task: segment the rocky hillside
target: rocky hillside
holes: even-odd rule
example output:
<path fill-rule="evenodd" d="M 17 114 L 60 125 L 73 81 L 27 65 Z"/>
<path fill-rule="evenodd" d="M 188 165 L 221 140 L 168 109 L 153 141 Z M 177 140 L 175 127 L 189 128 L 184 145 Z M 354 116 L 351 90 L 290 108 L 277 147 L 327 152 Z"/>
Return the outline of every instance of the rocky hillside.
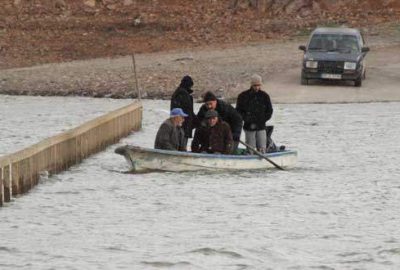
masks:
<path fill-rule="evenodd" d="M 394 0 L 203 0 L 199 1 L 193 0 L 1 0 L 0 5 L 0 69 L 35 65 L 43 63 L 67 61 L 100 57 L 108 57 L 138 53 L 210 45 L 219 45 L 288 37 L 307 33 L 311 29 L 318 25 L 346 25 L 367 30 L 378 24 L 389 23 L 400 24 L 400 0 Z"/>

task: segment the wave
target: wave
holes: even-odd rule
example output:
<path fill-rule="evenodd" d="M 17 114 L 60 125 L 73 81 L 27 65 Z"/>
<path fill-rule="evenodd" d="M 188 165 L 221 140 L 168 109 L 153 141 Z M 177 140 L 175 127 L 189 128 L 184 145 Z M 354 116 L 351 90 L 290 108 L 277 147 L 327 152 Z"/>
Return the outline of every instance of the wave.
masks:
<path fill-rule="evenodd" d="M 244 257 L 240 254 L 236 252 L 226 250 L 222 249 L 204 248 L 199 248 L 201 249 L 196 249 L 189 252 L 190 253 L 200 253 L 200 254 L 208 256 L 213 255 L 221 255 L 226 256 L 232 258 L 242 258 Z"/>

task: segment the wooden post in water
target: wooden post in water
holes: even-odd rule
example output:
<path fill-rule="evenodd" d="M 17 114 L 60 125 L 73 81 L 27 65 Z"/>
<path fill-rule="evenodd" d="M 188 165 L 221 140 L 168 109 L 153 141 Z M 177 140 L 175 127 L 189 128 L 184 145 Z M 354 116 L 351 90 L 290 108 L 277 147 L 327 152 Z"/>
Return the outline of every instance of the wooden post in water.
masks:
<path fill-rule="evenodd" d="M 0 166 L 0 207 L 3 206 L 4 200 L 4 185 L 3 174 L 3 170 Z"/>
<path fill-rule="evenodd" d="M 136 68 L 136 62 L 134 52 L 131 57 L 132 57 L 132 61 L 134 74 L 135 80 L 136 90 L 138 95 L 138 99 L 141 100 L 141 92 L 139 88 L 137 75 Z"/>
<path fill-rule="evenodd" d="M 11 173 L 10 174 L 10 179 L 11 185 L 12 195 L 18 195 L 20 190 L 19 189 L 18 175 L 19 163 L 13 163 L 15 164 L 10 164 Z"/>
<path fill-rule="evenodd" d="M 2 168 L 3 182 L 4 191 L 3 196 L 4 194 L 4 202 L 10 202 L 11 198 L 12 189 L 11 176 L 11 167 L 12 166 L 8 165 Z"/>

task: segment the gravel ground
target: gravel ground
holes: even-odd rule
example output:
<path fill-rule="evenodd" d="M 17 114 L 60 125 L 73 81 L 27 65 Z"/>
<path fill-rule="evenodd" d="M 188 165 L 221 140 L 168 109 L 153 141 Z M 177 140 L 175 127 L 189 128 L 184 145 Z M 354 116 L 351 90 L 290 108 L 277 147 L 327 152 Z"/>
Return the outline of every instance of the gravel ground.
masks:
<path fill-rule="evenodd" d="M 220 47 L 209 47 L 193 50 L 182 50 L 135 55 L 138 84 L 142 98 L 168 99 L 183 75 L 190 74 L 195 81 L 194 96 L 199 99 L 205 91 L 211 90 L 227 99 L 234 99 L 238 93 L 248 88 L 249 77 L 254 73 L 262 75 L 265 81 L 265 88 L 271 95 L 275 102 L 359 102 L 382 101 L 398 101 L 400 98 L 394 86 L 399 84 L 399 78 L 394 74 L 400 74 L 400 57 L 398 53 L 400 46 L 400 32 L 398 27 L 381 32 L 377 29 L 368 33 L 366 39 L 371 51 L 368 56 L 368 78 L 361 88 L 346 87 L 346 96 L 338 94 L 346 85 L 318 84 L 310 86 L 300 86 L 299 80 L 302 52 L 296 47 L 306 43 L 307 36 L 299 36 L 289 40 Z M 22 68 L 0 70 L 0 93 L 16 95 L 67 96 L 73 95 L 82 96 L 125 98 L 137 97 L 139 92 L 136 88 L 132 57 L 127 56 L 117 58 L 97 59 L 86 61 L 79 61 Z M 369 89 L 361 95 L 362 89 Z"/>

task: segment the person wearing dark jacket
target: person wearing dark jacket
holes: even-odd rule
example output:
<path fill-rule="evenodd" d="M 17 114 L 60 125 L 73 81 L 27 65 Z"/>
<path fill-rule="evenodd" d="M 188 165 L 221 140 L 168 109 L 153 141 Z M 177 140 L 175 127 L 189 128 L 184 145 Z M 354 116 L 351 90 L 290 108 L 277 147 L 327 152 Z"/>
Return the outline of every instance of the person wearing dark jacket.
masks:
<path fill-rule="evenodd" d="M 201 107 L 197 115 L 199 122 L 201 122 L 204 120 L 206 112 L 209 110 L 214 110 L 218 112 L 219 118 L 229 124 L 231 130 L 234 143 L 233 146 L 233 152 L 237 149 L 240 138 L 243 123 L 241 115 L 237 112 L 233 106 L 226 102 L 220 99 L 217 99 L 213 93 L 209 91 L 204 95 L 203 99 L 204 103 Z"/>
<path fill-rule="evenodd" d="M 265 92 L 261 90 L 262 83 L 262 79 L 259 75 L 255 74 L 251 77 L 251 88 L 239 94 L 237 100 L 236 109 L 242 116 L 244 123 L 243 128 L 245 132 L 245 142 L 265 154 L 267 140 L 265 131 L 266 123 L 272 116 L 273 112 L 270 96 Z"/>
<path fill-rule="evenodd" d="M 232 135 L 229 125 L 225 122 L 219 119 L 218 114 L 215 110 L 209 110 L 205 113 L 205 117 L 207 121 L 207 125 L 198 127 L 195 132 L 191 147 L 192 151 L 198 153 L 204 152 L 209 153 L 230 154 L 232 151 L 233 142 Z"/>
<path fill-rule="evenodd" d="M 170 117 L 162 123 L 158 131 L 156 136 L 154 148 L 157 149 L 169 150 L 178 151 L 186 151 L 186 144 L 184 144 L 184 132 L 182 128 L 182 123 L 183 125 L 185 119 L 188 115 L 184 113 L 182 109 L 178 108 L 173 108 L 170 113 Z"/>
<path fill-rule="evenodd" d="M 184 143 L 186 147 L 188 138 L 192 138 L 192 133 L 193 129 L 197 126 L 197 118 L 193 110 L 193 98 L 192 96 L 193 90 L 191 89 L 194 83 L 190 76 L 187 75 L 183 77 L 179 86 L 174 92 L 171 98 L 170 109 L 178 108 L 182 109 L 184 113 L 188 115 L 188 117 L 186 117 L 182 127 L 185 134 L 184 139 Z"/>

